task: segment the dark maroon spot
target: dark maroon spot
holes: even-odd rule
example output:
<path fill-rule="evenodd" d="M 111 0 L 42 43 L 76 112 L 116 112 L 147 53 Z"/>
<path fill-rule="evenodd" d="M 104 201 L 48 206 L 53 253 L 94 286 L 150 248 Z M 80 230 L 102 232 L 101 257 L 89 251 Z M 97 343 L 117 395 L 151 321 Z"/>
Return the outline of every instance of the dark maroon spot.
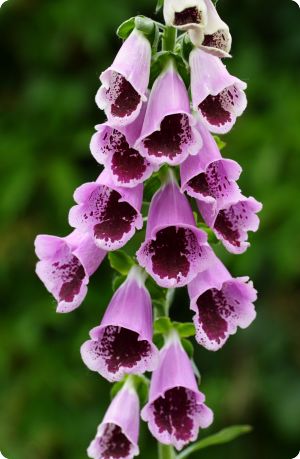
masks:
<path fill-rule="evenodd" d="M 107 200 L 103 205 L 98 218 L 101 222 L 94 226 L 94 234 L 97 239 L 114 242 L 121 240 L 124 235 L 130 232 L 133 223 L 137 216 L 137 212 L 131 205 L 126 202 L 120 202 L 121 195 L 112 189 Z M 101 199 L 100 195 L 99 199 Z"/>
<path fill-rule="evenodd" d="M 233 310 L 232 307 L 228 303 L 222 291 L 218 291 L 217 289 L 211 289 L 202 294 L 198 299 L 197 302 L 199 317 L 199 322 L 202 326 L 203 330 L 210 340 L 215 341 L 219 344 L 222 339 L 226 338 L 226 334 L 228 327 L 226 320 L 222 316 L 228 317 Z"/>
<path fill-rule="evenodd" d="M 82 284 L 82 282 L 85 277 L 85 272 L 83 267 L 78 259 L 74 256 L 72 256 L 69 261 L 63 264 L 59 264 L 59 261 L 53 264 L 54 269 L 53 274 L 60 272 L 60 278 L 62 282 L 63 282 L 59 292 L 59 301 L 72 302 L 75 296 L 79 294 Z"/>
<path fill-rule="evenodd" d="M 174 25 L 179 26 L 181 26 L 189 24 L 200 24 L 202 19 L 201 13 L 198 9 L 197 7 L 189 7 L 191 8 L 187 8 L 180 12 L 175 12 L 175 16 Z"/>
<path fill-rule="evenodd" d="M 173 114 L 165 117 L 161 122 L 160 131 L 156 131 L 143 141 L 144 147 L 148 150 L 148 154 L 157 157 L 166 157 L 172 160 L 182 153 L 185 145 L 189 145 L 192 140 L 192 131 L 189 122 L 188 116 L 183 114 Z"/>
<path fill-rule="evenodd" d="M 186 442 L 190 441 L 193 436 L 194 420 L 195 415 L 200 412 L 200 407 L 197 403 L 196 395 L 191 391 L 182 387 L 177 387 L 166 391 L 164 399 L 163 397 L 158 398 L 153 404 L 153 412 L 155 423 L 158 429 L 159 433 L 167 432 L 171 435 L 174 435 L 175 438 L 180 441 Z"/>
<path fill-rule="evenodd" d="M 138 340 L 139 336 L 136 332 L 125 328 L 113 326 L 107 326 L 101 339 L 97 344 L 94 350 L 96 356 L 102 357 L 105 360 L 107 368 L 110 373 L 117 373 L 122 368 L 130 369 L 134 367 L 143 359 L 148 358 L 151 353 L 151 346 L 148 341 L 143 340 L 141 341 Z"/>
<path fill-rule="evenodd" d="M 222 93 L 215 96 L 210 95 L 198 106 L 203 116 L 207 119 L 209 123 L 215 126 L 221 126 L 227 123 L 231 122 L 231 113 L 223 108 L 223 98 Z"/>
<path fill-rule="evenodd" d="M 197 246 L 197 238 L 191 230 L 172 226 L 161 230 L 156 234 L 156 239 L 152 241 L 149 247 L 149 252 L 152 256 L 153 272 L 161 278 L 175 279 L 179 280 L 180 276 L 187 277 L 190 269 L 190 256 L 199 250 Z"/>
<path fill-rule="evenodd" d="M 219 30 L 213 34 L 209 35 L 205 35 L 204 40 L 202 44 L 203 46 L 210 47 L 222 50 L 223 51 L 227 51 L 229 39 L 228 34 L 223 30 Z"/>
<path fill-rule="evenodd" d="M 189 187 L 193 189 L 195 192 L 200 194 L 204 196 L 210 196 L 216 199 L 222 197 L 229 194 L 231 190 L 230 186 L 231 186 L 230 182 L 227 177 L 222 161 L 215 161 L 207 167 L 206 173 L 202 173 L 192 178 L 188 183 Z"/>
<path fill-rule="evenodd" d="M 122 135 L 119 137 L 119 141 L 115 148 L 115 152 L 112 158 L 111 166 L 113 174 L 117 176 L 120 182 L 128 183 L 133 180 L 138 180 L 142 178 L 149 164 L 139 153 L 136 149 L 130 148 L 126 140 L 125 136 Z"/>
<path fill-rule="evenodd" d="M 241 244 L 239 240 L 241 236 L 239 230 L 239 226 L 240 222 L 238 221 L 242 218 L 239 214 L 235 214 L 233 207 L 228 208 L 230 209 L 221 210 L 219 213 L 214 226 L 216 230 L 223 236 L 223 238 L 233 245 L 233 246 L 240 247 Z"/>
<path fill-rule="evenodd" d="M 140 96 L 130 83 L 120 74 L 113 72 L 109 89 L 107 91 L 107 96 L 111 103 L 111 111 L 112 115 L 118 117 L 123 118 L 132 114 L 137 108 L 140 102 L 141 98 Z"/>
<path fill-rule="evenodd" d="M 202 194 L 204 196 L 210 196 L 210 189 L 205 172 L 200 174 L 192 178 L 188 183 L 189 187 L 193 189 L 196 193 Z"/>
<path fill-rule="evenodd" d="M 114 458 L 115 459 L 127 458 L 129 456 L 131 449 L 131 443 L 128 439 L 123 433 L 120 427 L 114 424 L 107 424 L 104 431 L 102 435 L 99 439 L 99 447 L 100 453 L 99 458 L 108 459 Z"/>

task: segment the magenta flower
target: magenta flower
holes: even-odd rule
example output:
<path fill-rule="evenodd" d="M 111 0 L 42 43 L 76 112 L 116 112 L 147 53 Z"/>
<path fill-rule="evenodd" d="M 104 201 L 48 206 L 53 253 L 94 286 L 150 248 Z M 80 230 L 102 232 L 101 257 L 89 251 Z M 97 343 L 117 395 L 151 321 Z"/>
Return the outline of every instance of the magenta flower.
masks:
<path fill-rule="evenodd" d="M 164 0 L 164 18 L 167 25 L 175 27 L 180 30 L 185 30 L 196 29 L 202 30 L 207 23 L 207 10 L 206 5 L 204 0 Z"/>
<path fill-rule="evenodd" d="M 135 456 L 139 455 L 138 441 L 140 417 L 139 408 L 139 399 L 134 388 L 131 386 L 128 380 L 116 396 L 109 407 L 102 422 L 98 427 L 96 437 L 91 443 L 87 451 L 89 458 L 96 459 L 131 459 Z"/>
<path fill-rule="evenodd" d="M 154 370 L 157 363 L 157 350 L 152 341 L 152 309 L 151 298 L 144 284 L 144 278 L 139 268 L 135 267 L 130 271 L 128 278 L 115 293 L 107 309 L 100 326 L 91 330 L 90 335 L 91 339 L 83 344 L 81 348 L 81 354 L 84 362 L 91 370 L 96 371 L 110 381 L 116 381 L 122 379 L 125 374 L 136 374 Z"/>
<path fill-rule="evenodd" d="M 188 193 L 192 197 L 204 202 L 210 204 L 214 211 L 217 212 L 236 199 L 240 197 L 240 191 L 236 182 L 239 178 L 242 171 L 241 167 L 234 161 L 229 159 L 223 159 L 216 143 L 213 137 L 203 125 L 199 124 L 198 126 L 203 142 L 202 148 L 197 155 L 188 157 L 181 165 L 180 169 L 181 177 L 181 190 Z"/>
<path fill-rule="evenodd" d="M 191 80 L 191 88 L 193 108 L 198 111 L 200 118 L 203 123 L 211 132 L 218 133 L 228 133 L 235 123 L 238 116 L 242 115 L 247 105 L 247 101 L 245 91 L 247 84 L 235 77 L 230 75 L 225 66 L 220 59 L 202 50 L 195 48 L 190 54 Z"/>
<path fill-rule="evenodd" d="M 139 185 L 134 188 L 122 188 L 114 185 L 108 171 L 103 171 L 95 182 L 87 183 L 77 188 L 74 194 L 74 199 L 79 204 L 70 209 L 69 220 L 70 225 L 78 229 L 82 232 L 87 232 L 91 233 L 97 246 L 108 251 L 119 249 L 127 243 L 135 233 L 136 229 L 141 229 L 143 225 L 143 221 L 140 212 L 142 202 L 143 186 Z"/>
<path fill-rule="evenodd" d="M 166 163 L 170 165 L 178 165 L 191 154 L 196 154 L 201 146 L 202 142 L 199 134 L 195 126 L 195 121 L 190 112 L 190 106 L 189 99 L 185 85 L 175 68 L 173 61 L 171 59 L 166 68 L 155 82 L 151 92 L 148 104 L 140 138 L 136 143 L 136 147 L 143 156 L 153 163 L 159 165 Z"/>
<path fill-rule="evenodd" d="M 198 387 L 191 363 L 182 346 L 177 335 L 175 334 L 170 337 L 165 345 L 160 352 L 160 362 L 158 368 L 153 372 L 150 388 L 149 400 L 147 404 L 143 409 L 141 415 L 143 420 L 148 422 L 149 429 L 154 437 L 160 442 L 164 444 L 170 444 L 174 446 L 179 450 L 186 444 L 197 439 L 199 428 L 206 428 L 213 422 L 213 413 L 204 403 L 206 398 L 198 389 Z"/>
<path fill-rule="evenodd" d="M 188 284 L 199 272 L 208 268 L 210 262 L 211 250 L 207 243 L 207 234 L 196 227 L 192 210 L 185 196 L 181 193 L 175 180 L 172 177 L 153 197 L 149 211 L 147 228 L 145 241 L 137 252 L 137 258 L 139 263 L 155 280 L 158 285 L 168 288 L 175 287 L 181 287 Z"/>
<path fill-rule="evenodd" d="M 35 250 L 37 255 L 40 260 L 37 264 L 36 269 L 37 274 L 47 289 L 54 297 L 58 303 L 57 308 L 57 312 L 62 313 L 70 312 L 79 307 L 83 301 L 87 293 L 87 286 L 89 282 L 89 277 L 96 271 L 106 255 L 104 251 L 95 246 L 93 239 L 88 235 L 84 235 L 76 230 L 69 235 L 63 238 L 49 235 L 38 235 L 35 241 Z"/>
<path fill-rule="evenodd" d="M 236 333 L 238 327 L 245 329 L 252 323 L 256 316 L 255 309 L 253 303 L 257 298 L 257 293 L 248 277 L 233 278 L 219 259 L 215 256 L 215 262 L 208 270 L 199 274 L 188 286 L 189 294 L 191 301 L 191 309 L 195 312 L 194 321 L 197 333 L 196 338 L 199 343 L 207 349 L 213 351 L 217 351 L 223 346 L 230 336 Z"/>
<path fill-rule="evenodd" d="M 140 115 L 134 122 L 127 126 L 123 127 L 116 127 L 112 126 L 108 123 L 96 126 L 97 131 L 93 136 L 90 145 L 91 151 L 97 162 L 106 166 L 111 173 L 112 179 L 117 186 L 134 187 L 138 184 L 143 182 L 150 177 L 155 168 L 147 159 L 140 155 L 139 151 L 133 147 L 140 134 L 145 112 L 143 108 Z"/>
<path fill-rule="evenodd" d="M 134 29 L 122 46 L 117 55 L 112 65 L 100 75 L 100 80 L 102 84 L 96 96 L 96 102 L 100 109 L 104 110 L 109 121 L 116 125 L 124 125 L 129 124 L 135 120 L 139 114 L 143 103 L 146 99 L 146 94 L 148 86 L 150 72 L 151 54 L 151 45 L 147 38 L 138 30 Z"/>
<path fill-rule="evenodd" d="M 235 254 L 240 254 L 246 251 L 250 244 L 248 241 L 248 231 L 257 232 L 259 225 L 259 219 L 256 213 L 260 212 L 263 205 L 252 197 L 247 198 L 240 194 L 233 202 L 227 203 L 224 208 L 216 210 L 212 204 L 199 201 L 197 203 L 199 210 L 207 225 L 211 227 L 214 231 L 216 236 L 223 244 L 228 251 Z"/>
<path fill-rule="evenodd" d="M 190 38 L 194 45 L 199 47 L 209 53 L 221 58 L 224 57 L 230 57 L 230 53 L 232 40 L 228 25 L 221 19 L 212 1 L 210 0 L 205 0 L 207 12 L 207 23 L 204 30 L 194 29 L 189 30 Z"/>

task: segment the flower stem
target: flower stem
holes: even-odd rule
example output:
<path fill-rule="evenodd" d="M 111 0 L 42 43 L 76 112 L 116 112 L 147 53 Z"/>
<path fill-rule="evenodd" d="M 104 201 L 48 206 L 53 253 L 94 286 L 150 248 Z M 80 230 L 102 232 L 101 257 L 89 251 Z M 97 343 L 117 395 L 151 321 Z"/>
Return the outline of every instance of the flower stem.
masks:
<path fill-rule="evenodd" d="M 176 459 L 176 457 L 173 446 L 168 445 L 164 445 L 160 443 L 158 443 L 158 445 L 159 459 Z"/>
<path fill-rule="evenodd" d="M 162 49 L 165 51 L 174 51 L 175 46 L 176 42 L 177 35 L 177 31 L 174 27 L 168 26 L 166 26 L 166 27 L 163 34 L 162 45 Z"/>

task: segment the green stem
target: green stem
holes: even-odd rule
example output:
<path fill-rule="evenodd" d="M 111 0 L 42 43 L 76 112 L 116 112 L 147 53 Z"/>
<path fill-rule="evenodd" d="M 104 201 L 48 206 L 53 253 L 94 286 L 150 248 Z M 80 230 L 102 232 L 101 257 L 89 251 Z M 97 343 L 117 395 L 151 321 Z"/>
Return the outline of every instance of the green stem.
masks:
<path fill-rule="evenodd" d="M 163 51 L 174 51 L 175 46 L 176 42 L 177 35 L 177 31 L 174 27 L 168 26 L 166 26 L 165 30 L 164 30 L 162 42 L 162 47 Z"/>
<path fill-rule="evenodd" d="M 158 443 L 158 447 L 159 459 L 176 459 L 176 457 L 173 446 L 168 445 L 164 445 L 160 443 Z"/>

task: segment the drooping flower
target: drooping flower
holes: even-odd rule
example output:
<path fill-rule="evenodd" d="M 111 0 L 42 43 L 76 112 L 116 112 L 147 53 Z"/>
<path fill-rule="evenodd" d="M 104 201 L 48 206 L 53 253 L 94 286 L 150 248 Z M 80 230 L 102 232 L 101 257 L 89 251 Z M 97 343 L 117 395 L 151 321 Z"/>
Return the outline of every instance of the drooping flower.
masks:
<path fill-rule="evenodd" d="M 154 370 L 157 363 L 157 350 L 152 341 L 152 309 L 151 298 L 144 284 L 144 279 L 139 267 L 133 267 L 127 279 L 115 293 L 99 326 L 91 330 L 90 335 L 91 339 L 82 345 L 81 354 L 85 363 L 91 370 L 96 371 L 110 381 L 116 381 L 122 379 L 125 374 L 136 374 Z"/>
<path fill-rule="evenodd" d="M 245 329 L 252 323 L 256 316 L 255 309 L 253 303 L 257 298 L 257 293 L 248 277 L 233 278 L 220 260 L 216 256 L 214 263 L 207 271 L 201 273 L 189 284 L 188 289 L 191 302 L 191 309 L 195 312 L 194 321 L 197 341 L 208 350 L 217 351 L 223 346 L 230 336 L 236 333 L 238 327 Z"/>
<path fill-rule="evenodd" d="M 103 124 L 96 126 L 97 131 L 93 136 L 90 145 L 91 151 L 97 162 L 104 165 L 109 169 L 112 179 L 117 186 L 134 187 L 138 184 L 143 182 L 150 177 L 155 168 L 147 159 L 140 155 L 139 151 L 133 147 L 140 134 L 142 125 L 144 119 L 146 104 L 144 104 L 141 112 L 137 119 L 129 125 L 125 126 L 116 127 L 107 122 Z"/>
<path fill-rule="evenodd" d="M 210 0 L 205 0 L 207 11 L 207 23 L 204 30 L 191 29 L 189 32 L 190 38 L 193 44 L 201 48 L 207 52 L 221 58 L 226 57 L 230 57 L 230 53 L 232 40 L 228 25 L 221 19 L 212 1 Z"/>
<path fill-rule="evenodd" d="M 194 110 L 198 111 L 200 118 L 203 123 L 211 132 L 218 133 L 228 133 L 235 123 L 238 116 L 242 115 L 247 105 L 247 100 L 244 92 L 247 86 L 243 81 L 229 74 L 225 66 L 220 59 L 200 49 L 194 48 L 190 55 L 192 101 Z"/>
<path fill-rule="evenodd" d="M 153 163 L 159 165 L 166 163 L 170 165 L 178 165 L 191 154 L 196 154 L 201 146 L 202 142 L 200 136 L 195 126 L 196 121 L 191 114 L 189 100 L 185 84 L 176 70 L 173 60 L 170 60 L 165 69 L 155 82 L 151 92 L 148 104 L 140 138 L 136 143 L 136 147 L 143 156 Z"/>
<path fill-rule="evenodd" d="M 154 372 L 152 376 L 148 403 L 143 409 L 141 414 L 144 421 L 148 422 L 149 429 L 154 437 L 160 442 L 164 444 L 170 444 L 174 446 L 179 450 L 186 444 L 195 440 L 198 436 L 199 428 L 206 428 L 213 422 L 213 412 L 204 404 L 205 396 L 199 391 L 191 363 L 181 344 L 177 335 L 173 334 L 167 342 L 160 352 L 160 362 L 158 367 Z"/>
<path fill-rule="evenodd" d="M 119 249 L 127 243 L 135 233 L 136 229 L 141 229 L 143 225 L 143 221 L 140 212 L 142 202 L 143 186 L 139 185 L 134 188 L 123 188 L 115 186 L 108 171 L 104 170 L 95 182 L 87 183 L 77 188 L 74 194 L 74 199 L 79 204 L 75 206 L 70 210 L 69 219 L 70 225 L 78 229 L 82 232 L 87 232 L 92 235 L 97 246 L 108 251 Z"/>
<path fill-rule="evenodd" d="M 211 205 L 212 209 L 216 212 L 225 207 L 229 203 L 240 197 L 240 190 L 236 182 L 238 180 L 242 170 L 238 163 L 232 160 L 223 158 L 213 137 L 207 129 L 199 123 L 198 127 L 203 141 L 203 146 L 197 155 L 188 157 L 181 165 L 180 169 L 181 179 L 181 190 L 188 193 L 192 197 Z"/>
<path fill-rule="evenodd" d="M 154 278 L 158 285 L 168 288 L 175 287 L 181 287 L 189 283 L 199 272 L 204 270 L 209 266 L 211 250 L 207 243 L 207 234 L 196 227 L 195 221 L 192 210 L 186 198 L 180 191 L 174 178 L 171 176 L 167 182 L 154 196 L 152 200 L 148 216 L 148 220 L 145 241 L 137 252 L 137 258 L 140 265 Z"/>
<path fill-rule="evenodd" d="M 37 255 L 40 260 L 37 264 L 36 268 L 36 272 L 38 276 L 45 285 L 48 291 L 53 295 L 57 302 L 57 312 L 62 313 L 70 312 L 80 306 L 86 295 L 90 276 L 96 271 L 106 255 L 106 252 L 98 248 L 91 237 L 87 234 L 83 234 L 76 230 L 66 237 L 59 237 L 47 235 L 38 235 L 35 241 L 35 250 Z"/>
<path fill-rule="evenodd" d="M 180 30 L 184 30 L 197 29 L 203 30 L 203 29 L 207 23 L 207 10 L 206 5 L 204 0 L 165 0 L 164 3 L 164 10 L 163 10 L 165 22 L 167 25 L 175 27 Z"/>
<path fill-rule="evenodd" d="M 228 251 L 235 254 L 240 254 L 246 251 L 250 244 L 248 241 L 248 231 L 257 232 L 259 225 L 259 219 L 256 214 L 262 210 L 262 204 L 252 197 L 247 198 L 240 194 L 240 196 L 235 198 L 232 202 L 229 202 L 221 209 L 216 210 L 212 204 L 199 201 L 197 203 L 199 210 L 206 224 L 212 228 L 216 236 L 223 244 Z"/>
<path fill-rule="evenodd" d="M 120 391 L 116 395 L 108 409 L 102 422 L 98 427 L 96 437 L 91 443 L 87 451 L 89 457 L 93 459 L 131 459 L 139 454 L 138 441 L 140 417 L 139 412 L 139 399 L 135 390 L 128 380 Z"/>
<path fill-rule="evenodd" d="M 118 126 L 129 124 L 135 120 L 139 114 L 143 103 L 146 99 L 146 94 L 149 81 L 151 57 L 151 45 L 147 38 L 138 30 L 134 29 L 122 46 L 117 55 L 112 65 L 100 75 L 100 80 L 102 84 L 96 96 L 96 101 L 100 109 L 104 110 L 109 121 Z"/>

